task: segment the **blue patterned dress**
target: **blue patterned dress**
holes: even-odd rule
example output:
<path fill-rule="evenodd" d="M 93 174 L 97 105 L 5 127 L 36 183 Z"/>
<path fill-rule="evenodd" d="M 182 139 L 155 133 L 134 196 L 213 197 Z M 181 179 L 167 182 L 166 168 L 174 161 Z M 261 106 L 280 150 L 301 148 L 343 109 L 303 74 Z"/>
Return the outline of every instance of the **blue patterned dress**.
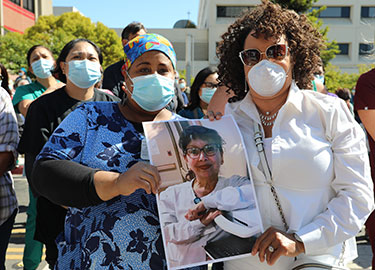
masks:
<path fill-rule="evenodd" d="M 155 196 L 148 195 L 143 189 L 139 189 L 129 196 L 119 196 L 95 206 L 80 209 L 70 207 L 67 213 L 65 223 L 65 231 L 57 238 L 58 252 L 58 261 L 55 269 L 150 269 L 166 269 L 165 253 L 163 247 Z M 44 147 L 38 158 L 44 158 L 74 161 L 89 167 L 107 171 L 124 172 L 137 162 L 141 160 L 140 153 L 143 135 L 137 131 L 131 123 L 124 119 L 116 103 L 108 102 L 86 102 L 69 114 L 56 130 Z"/>

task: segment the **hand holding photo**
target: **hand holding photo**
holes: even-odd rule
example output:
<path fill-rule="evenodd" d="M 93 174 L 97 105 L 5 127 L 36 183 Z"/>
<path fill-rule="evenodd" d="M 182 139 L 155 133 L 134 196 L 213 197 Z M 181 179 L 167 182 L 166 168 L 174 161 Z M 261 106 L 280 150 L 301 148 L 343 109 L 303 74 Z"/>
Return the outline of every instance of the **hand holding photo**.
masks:
<path fill-rule="evenodd" d="M 219 121 L 199 120 L 179 120 L 159 122 L 143 122 L 151 164 L 156 166 L 160 174 L 160 186 L 157 198 L 164 245 L 166 252 L 169 269 L 178 269 L 221 261 L 250 255 L 252 247 L 255 242 L 255 236 L 263 230 L 252 181 L 247 166 L 247 157 L 242 138 L 232 117 L 226 116 Z M 152 149 L 159 149 L 155 153 Z"/>

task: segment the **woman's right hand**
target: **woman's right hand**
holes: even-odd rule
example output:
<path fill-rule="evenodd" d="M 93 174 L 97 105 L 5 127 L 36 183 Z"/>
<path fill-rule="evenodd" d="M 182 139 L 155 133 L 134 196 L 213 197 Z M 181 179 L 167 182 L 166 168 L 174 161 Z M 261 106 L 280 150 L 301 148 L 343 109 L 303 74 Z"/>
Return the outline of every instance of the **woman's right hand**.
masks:
<path fill-rule="evenodd" d="M 204 213 L 205 215 L 207 210 L 205 207 L 203 203 L 203 201 L 200 202 L 189 209 L 187 213 L 185 214 L 185 218 L 190 221 L 197 220 L 195 219 L 201 218 L 201 217 Z"/>
<path fill-rule="evenodd" d="M 204 117 L 205 119 L 209 119 L 210 121 L 219 120 L 221 119 L 223 115 L 222 114 L 221 112 L 207 111 L 207 113 Z"/>
<path fill-rule="evenodd" d="M 225 106 L 227 103 L 229 98 L 233 96 L 234 95 L 233 91 L 228 91 L 227 87 L 223 85 L 220 85 L 217 89 L 212 98 L 207 108 L 207 112 L 204 118 L 208 119 L 211 121 L 216 120 L 220 120 L 221 118 L 224 114 L 225 110 Z"/>
<path fill-rule="evenodd" d="M 160 176 L 158 171 L 156 167 L 144 162 L 138 162 L 131 167 L 125 172 L 119 175 L 115 182 L 115 186 L 118 191 L 119 195 L 129 195 L 136 191 L 136 190 L 141 188 L 145 190 L 147 194 L 153 193 L 156 194 L 158 190 L 160 183 Z"/>
<path fill-rule="evenodd" d="M 158 172 L 156 167 L 144 162 L 138 162 L 131 167 L 125 172 L 121 174 L 115 172 L 105 171 L 97 171 L 94 175 L 94 183 L 97 194 L 102 201 L 107 201 L 119 195 L 123 195 L 127 196 L 133 193 L 138 189 L 144 189 L 148 194 L 152 193 L 156 194 L 158 190 L 160 183 L 160 176 Z"/>

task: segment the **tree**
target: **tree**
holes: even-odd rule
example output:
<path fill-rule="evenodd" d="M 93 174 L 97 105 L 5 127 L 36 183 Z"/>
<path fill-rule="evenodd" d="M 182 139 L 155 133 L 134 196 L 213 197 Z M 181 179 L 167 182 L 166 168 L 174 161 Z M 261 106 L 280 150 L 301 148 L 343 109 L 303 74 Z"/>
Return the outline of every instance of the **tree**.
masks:
<path fill-rule="evenodd" d="M 358 66 L 359 70 L 359 73 L 352 73 L 350 74 L 346 73 L 342 73 L 340 69 L 338 67 L 331 64 L 326 65 L 325 74 L 326 82 L 325 84 L 329 92 L 334 92 L 339 88 L 346 88 L 353 89 L 355 86 L 360 75 L 366 72 L 375 67 L 375 64 L 369 65 L 360 65 Z"/>
<path fill-rule="evenodd" d="M 325 6 L 321 7 L 318 9 L 312 9 L 313 4 L 319 0 L 271 0 L 271 1 L 280 5 L 285 8 L 291 9 L 295 11 L 300 14 L 305 13 L 311 22 L 319 31 L 322 35 L 325 42 L 325 49 L 321 51 L 321 58 L 325 67 L 331 59 L 332 60 L 339 51 L 338 46 L 336 41 L 329 41 L 327 36 L 329 29 L 328 27 L 323 28 L 323 24 L 322 20 L 318 19 L 319 13 L 324 10 L 325 10 Z"/>
<path fill-rule="evenodd" d="M 71 12 L 65 13 L 60 16 L 43 16 L 39 17 L 35 25 L 27 29 L 23 35 L 13 33 L 9 33 L 0 38 L 0 48 L 2 52 L 9 50 L 13 51 L 1 55 L 0 60 L 9 69 L 14 71 L 26 65 L 26 55 L 27 51 L 32 45 L 41 44 L 51 49 L 56 58 L 66 43 L 75 38 L 85 38 L 90 40 L 97 44 L 101 49 L 103 54 L 103 68 L 119 60 L 123 55 L 120 39 L 114 30 L 112 30 L 99 22 L 95 24 L 88 18 L 81 15 L 77 12 Z"/>
<path fill-rule="evenodd" d="M 308 14 L 307 12 L 307 16 L 316 29 L 318 29 L 324 39 L 326 48 L 325 49 L 321 51 L 321 56 L 323 63 L 324 66 L 327 66 L 330 60 L 331 60 L 340 52 L 336 41 L 335 40 L 331 41 L 328 41 L 328 39 L 327 35 L 329 31 L 329 27 L 324 27 L 323 29 L 323 21 L 318 18 L 320 12 L 326 9 L 326 7 L 324 6 L 317 9 L 312 9 Z"/>
<path fill-rule="evenodd" d="M 27 67 L 26 60 L 26 53 L 28 49 L 32 46 L 32 42 L 28 40 L 24 40 L 22 35 L 14 32 L 10 32 L 3 36 L 0 37 L 0 52 L 1 50 L 0 59 L 0 63 L 4 64 L 8 71 L 16 72 L 22 67 Z"/>

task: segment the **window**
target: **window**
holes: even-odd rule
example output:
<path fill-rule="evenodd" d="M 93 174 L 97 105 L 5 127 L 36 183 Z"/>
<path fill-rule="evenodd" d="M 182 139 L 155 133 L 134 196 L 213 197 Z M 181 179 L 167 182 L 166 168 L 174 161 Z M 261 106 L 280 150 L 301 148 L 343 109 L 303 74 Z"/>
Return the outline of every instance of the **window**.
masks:
<path fill-rule="evenodd" d="M 217 6 L 217 17 L 226 18 L 232 18 L 239 17 L 246 11 L 250 10 L 252 8 L 249 6 Z"/>
<path fill-rule="evenodd" d="M 23 0 L 23 8 L 29 11 L 34 13 L 34 0 Z"/>
<path fill-rule="evenodd" d="M 20 5 L 20 0 L 9 0 L 12 2 L 18 5 Z"/>
<path fill-rule="evenodd" d="M 365 43 L 361 43 L 359 47 L 359 55 L 370 55 L 374 53 L 374 44 L 370 43 L 366 44 Z"/>
<path fill-rule="evenodd" d="M 350 18 L 350 7 L 327 7 L 327 8 L 319 13 L 319 18 Z M 321 7 L 314 7 L 311 9 L 318 9 Z"/>
<path fill-rule="evenodd" d="M 361 7 L 361 17 L 364 18 L 375 18 L 375 7 Z"/>
<path fill-rule="evenodd" d="M 340 52 L 336 55 L 348 55 L 349 53 L 349 44 L 347 43 L 338 43 L 338 45 Z"/>

